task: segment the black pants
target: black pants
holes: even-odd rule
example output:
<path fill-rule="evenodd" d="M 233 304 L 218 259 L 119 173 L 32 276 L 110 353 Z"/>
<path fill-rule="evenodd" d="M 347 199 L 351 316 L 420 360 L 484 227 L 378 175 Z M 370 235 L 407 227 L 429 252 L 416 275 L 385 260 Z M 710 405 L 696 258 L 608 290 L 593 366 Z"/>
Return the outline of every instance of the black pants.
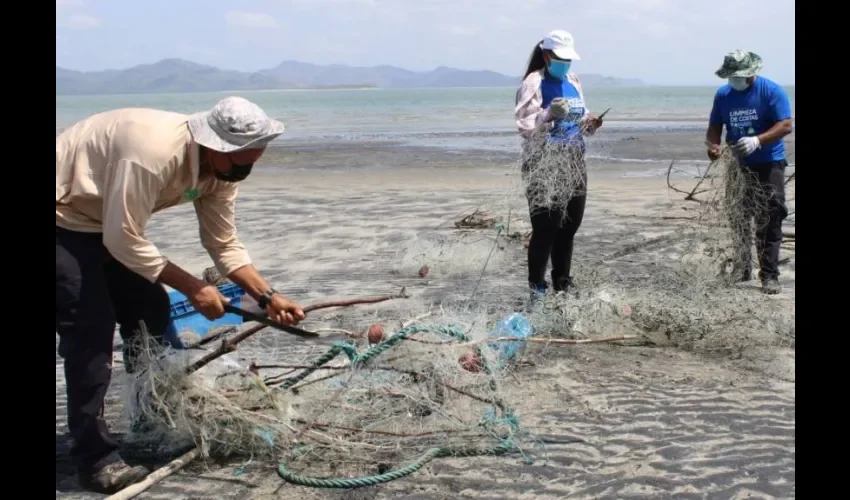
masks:
<path fill-rule="evenodd" d="M 580 185 L 564 206 L 543 208 L 534 206 L 530 193 L 528 197 L 532 233 L 528 248 L 528 281 L 530 286 L 539 289 L 546 288 L 545 272 L 550 259 L 552 266 L 551 277 L 553 289 L 557 291 L 565 290 L 571 277 L 570 273 L 574 242 L 574 237 L 581 224 L 585 210 L 587 179 L 584 155 L 574 150 L 564 155 L 580 173 L 582 181 Z M 535 168 L 536 156 L 523 164 L 524 175 Z"/>
<path fill-rule="evenodd" d="M 787 160 L 777 162 L 761 163 L 741 166 L 745 180 L 744 195 L 738 211 L 733 213 L 730 221 L 732 228 L 736 254 L 740 259 L 737 265 L 746 275 L 750 273 L 752 260 L 751 247 L 753 236 L 753 222 L 755 222 L 755 237 L 760 269 L 759 276 L 760 280 L 779 279 L 779 256 L 782 239 L 782 223 L 788 214 L 785 198 L 785 171 Z"/>
<path fill-rule="evenodd" d="M 118 460 L 117 443 L 111 435 L 103 418 L 104 399 L 111 381 L 114 334 L 116 323 L 120 324 L 120 333 L 126 344 L 132 342 L 140 321 L 144 321 L 151 335 L 161 338 L 169 322 L 170 302 L 166 291 L 160 284 L 153 284 L 116 261 L 102 245 L 102 234 L 73 232 L 56 227 L 56 331 L 60 338 L 58 353 L 64 359 L 69 429 L 74 442 L 71 453 L 79 469 L 86 474 Z"/>

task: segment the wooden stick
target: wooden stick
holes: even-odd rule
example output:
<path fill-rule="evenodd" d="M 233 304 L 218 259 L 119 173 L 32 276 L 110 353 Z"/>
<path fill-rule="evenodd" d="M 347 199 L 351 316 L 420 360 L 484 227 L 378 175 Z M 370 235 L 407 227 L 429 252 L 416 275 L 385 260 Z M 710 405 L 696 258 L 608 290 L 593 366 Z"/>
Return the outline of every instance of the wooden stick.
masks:
<path fill-rule="evenodd" d="M 410 320 L 406 321 L 401 324 L 401 328 L 403 329 L 408 327 L 412 325 L 425 318 L 429 317 L 432 313 L 430 312 L 426 312 L 415 317 Z"/>
<path fill-rule="evenodd" d="M 261 324 L 257 324 L 245 330 L 231 338 L 224 339 L 218 349 L 207 354 L 190 365 L 187 369 L 186 373 L 193 373 L 223 355 L 232 352 L 236 350 L 236 345 L 265 328 L 267 327 Z M 366 304 L 375 303 L 398 298 L 409 298 L 404 287 L 398 294 L 376 297 L 331 301 L 307 306 L 302 309 L 306 313 L 316 310 L 333 307 L 343 307 L 360 304 Z"/>
<path fill-rule="evenodd" d="M 489 338 L 469 343 L 474 344 L 494 342 L 511 341 L 515 342 L 524 341 L 534 343 L 546 343 L 564 345 L 587 344 L 620 341 L 634 339 L 638 337 L 634 335 L 623 335 L 621 336 L 595 339 L 591 338 L 587 339 L 563 339 L 547 337 L 528 337 L 524 338 L 518 337 L 507 337 Z"/>
<path fill-rule="evenodd" d="M 667 187 L 671 190 L 685 195 L 685 201 L 695 201 L 702 204 L 702 201 L 696 198 L 696 195 L 709 191 L 705 189 L 701 191 L 697 191 L 700 185 L 708 178 L 712 167 L 716 164 L 718 160 L 715 160 L 710 163 L 705 173 L 701 176 L 696 184 L 690 192 L 679 189 L 674 186 L 671 181 L 671 174 L 676 160 L 674 159 L 668 167 L 666 178 Z"/>
<path fill-rule="evenodd" d="M 207 354 L 193 363 L 186 369 L 186 373 L 190 374 L 202 368 L 211 362 L 225 354 L 235 351 L 237 344 L 243 341 L 266 327 L 265 325 L 257 324 L 245 330 L 232 338 L 227 338 L 222 341 L 218 349 Z"/>
<path fill-rule="evenodd" d="M 398 298 L 410 298 L 406 293 L 406 288 L 403 287 L 398 294 L 374 297 L 361 298 L 357 299 L 337 300 L 309 305 L 303 308 L 305 314 L 316 310 L 335 307 L 345 307 L 353 305 L 377 303 Z"/>
<path fill-rule="evenodd" d="M 106 500 L 127 500 L 137 496 L 165 478 L 176 472 L 200 456 L 200 448 L 195 448 L 148 475 L 143 481 L 129 486 L 118 492 L 106 498 Z"/>

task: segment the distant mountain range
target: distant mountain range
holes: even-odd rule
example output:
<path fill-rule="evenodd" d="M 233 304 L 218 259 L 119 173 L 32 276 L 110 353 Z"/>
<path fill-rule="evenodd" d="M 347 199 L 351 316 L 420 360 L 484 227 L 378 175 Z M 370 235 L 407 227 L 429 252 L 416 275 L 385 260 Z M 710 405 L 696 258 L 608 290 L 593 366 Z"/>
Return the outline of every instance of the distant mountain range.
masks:
<path fill-rule="evenodd" d="M 85 72 L 56 67 L 56 95 L 84 95 L 174 93 L 311 88 L 352 88 L 475 87 L 501 87 L 518 85 L 520 78 L 489 71 L 464 70 L 442 67 L 426 72 L 415 72 L 392 66 L 356 67 L 344 65 L 318 65 L 293 61 L 285 61 L 273 68 L 252 72 L 225 70 L 180 59 L 166 59 L 155 63 L 135 66 L 128 69 Z M 643 82 L 636 79 L 623 79 L 592 74 L 580 75 L 583 84 L 590 86 L 642 86 Z"/>

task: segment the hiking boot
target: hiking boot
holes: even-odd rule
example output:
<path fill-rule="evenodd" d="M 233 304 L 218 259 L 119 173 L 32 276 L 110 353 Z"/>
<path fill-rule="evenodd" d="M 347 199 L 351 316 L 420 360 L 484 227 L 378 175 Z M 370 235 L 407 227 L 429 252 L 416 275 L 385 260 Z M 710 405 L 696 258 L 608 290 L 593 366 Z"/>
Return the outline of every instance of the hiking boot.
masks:
<path fill-rule="evenodd" d="M 91 491 L 104 494 L 112 494 L 140 481 L 146 477 L 150 471 L 146 468 L 142 466 L 131 466 L 127 464 L 122 459 L 90 473 L 80 473 L 80 485 Z"/>
<path fill-rule="evenodd" d="M 781 292 L 781 287 L 777 279 L 768 279 L 763 281 L 762 282 L 762 292 L 769 295 L 773 295 L 777 294 Z"/>

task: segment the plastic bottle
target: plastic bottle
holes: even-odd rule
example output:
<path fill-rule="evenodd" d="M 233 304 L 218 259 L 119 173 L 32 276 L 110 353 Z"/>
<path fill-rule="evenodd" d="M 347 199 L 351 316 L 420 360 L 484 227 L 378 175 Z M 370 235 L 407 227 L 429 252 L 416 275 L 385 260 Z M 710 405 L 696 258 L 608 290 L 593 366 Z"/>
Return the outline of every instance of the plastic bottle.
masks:
<path fill-rule="evenodd" d="M 497 324 L 494 329 L 489 332 L 489 337 L 494 338 L 512 337 L 525 338 L 531 337 L 534 333 L 533 328 L 529 321 L 521 313 L 512 313 Z M 500 360 L 500 364 L 511 360 L 527 343 L 523 341 L 503 341 L 489 343 L 490 348 L 497 352 Z"/>

